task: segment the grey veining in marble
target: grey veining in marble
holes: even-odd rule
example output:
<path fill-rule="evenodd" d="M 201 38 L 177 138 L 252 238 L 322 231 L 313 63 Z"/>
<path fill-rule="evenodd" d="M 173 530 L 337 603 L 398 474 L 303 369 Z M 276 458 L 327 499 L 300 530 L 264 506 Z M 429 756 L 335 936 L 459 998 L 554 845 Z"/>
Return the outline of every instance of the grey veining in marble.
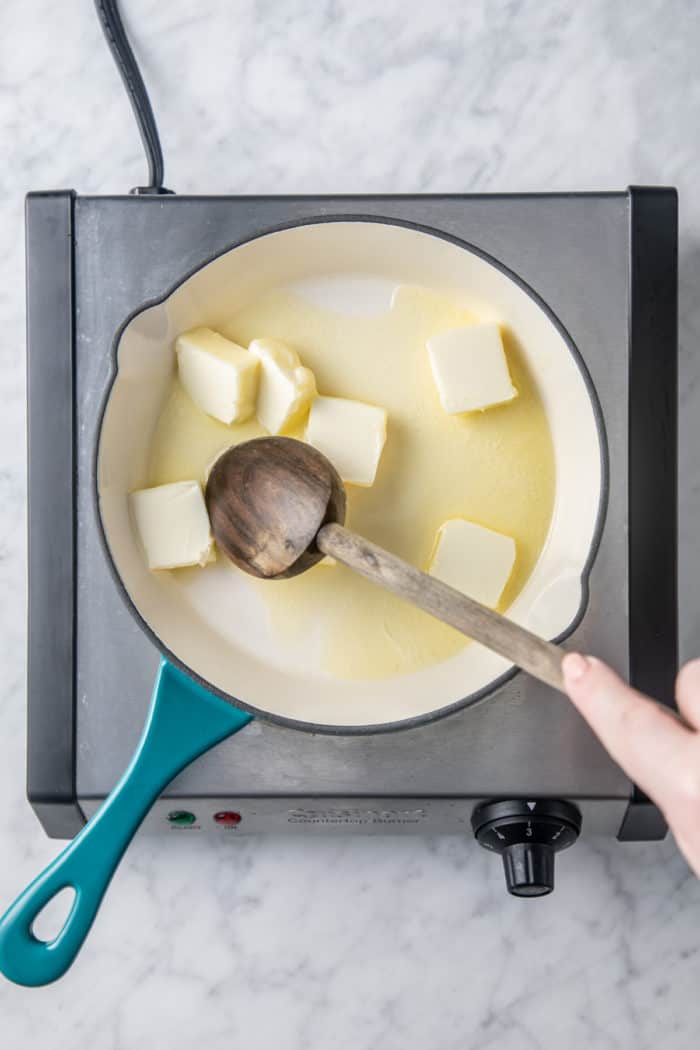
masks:
<path fill-rule="evenodd" d="M 52 1050 L 272 1046 L 294 1049 L 552 1050 L 559 1046 L 679 1050 L 697 1046 L 700 1023 L 700 889 L 671 842 L 648 846 L 592 841 L 559 858 L 559 888 L 552 898 L 527 904 L 506 898 L 495 860 L 458 839 L 248 840 L 213 842 L 176 837 L 176 841 L 137 840 L 122 865 L 86 950 L 63 982 L 36 992 L 0 984 L 0 1045 L 8 1050 L 45 1046 Z M 700 651 L 697 566 L 700 562 L 700 372 L 700 146 L 699 5 L 693 0 L 586 1 L 550 0 L 401 0 L 306 0 L 123 1 L 125 12 L 161 124 L 168 184 L 180 192 L 483 191 L 622 188 L 630 183 L 677 184 L 681 194 L 681 584 L 683 653 Z M 72 187 L 84 193 L 122 192 L 143 181 L 145 167 L 130 112 L 91 8 L 85 0 L 5 0 L 0 45 L 0 123 L 4 152 L 0 175 L 0 449 L 0 901 L 5 902 L 56 853 L 57 844 L 44 838 L 24 798 L 25 516 L 23 194 L 29 189 Z"/>

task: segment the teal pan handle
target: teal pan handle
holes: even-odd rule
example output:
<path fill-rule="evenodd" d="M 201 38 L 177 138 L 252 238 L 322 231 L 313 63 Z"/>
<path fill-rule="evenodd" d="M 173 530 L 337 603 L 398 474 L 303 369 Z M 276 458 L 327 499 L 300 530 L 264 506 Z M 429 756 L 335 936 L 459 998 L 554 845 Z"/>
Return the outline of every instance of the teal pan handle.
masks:
<path fill-rule="evenodd" d="M 0 920 L 0 972 L 19 985 L 43 986 L 61 977 L 71 966 L 88 934 L 106 890 L 126 848 L 155 800 L 176 774 L 202 753 L 245 726 L 252 717 L 210 693 L 165 661 L 160 668 L 143 734 L 131 763 L 103 805 L 69 845 L 20 895 Z M 66 887 L 75 890 L 73 905 L 60 932 L 51 942 L 40 941 L 31 930 L 35 919 L 50 900 Z"/>

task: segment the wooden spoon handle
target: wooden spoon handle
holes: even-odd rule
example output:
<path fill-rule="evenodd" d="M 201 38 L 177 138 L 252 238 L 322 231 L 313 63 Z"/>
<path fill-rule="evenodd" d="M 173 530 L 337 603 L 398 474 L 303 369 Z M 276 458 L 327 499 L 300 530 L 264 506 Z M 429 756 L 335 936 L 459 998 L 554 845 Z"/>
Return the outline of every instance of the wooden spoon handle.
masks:
<path fill-rule="evenodd" d="M 319 529 L 315 544 L 322 551 L 361 575 L 419 607 L 511 661 L 535 677 L 558 690 L 564 691 L 561 667 L 564 650 L 532 633 L 435 578 L 424 573 L 394 555 L 338 524 L 328 524 Z"/>

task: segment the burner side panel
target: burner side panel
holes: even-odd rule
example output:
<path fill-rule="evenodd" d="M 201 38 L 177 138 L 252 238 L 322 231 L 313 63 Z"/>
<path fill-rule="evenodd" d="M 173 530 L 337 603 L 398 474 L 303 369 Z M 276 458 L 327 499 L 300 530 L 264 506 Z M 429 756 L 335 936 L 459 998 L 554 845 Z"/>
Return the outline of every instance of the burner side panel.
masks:
<path fill-rule="evenodd" d="M 74 572 L 75 568 L 74 397 L 73 193 L 64 192 L 29 194 L 26 204 L 28 447 L 28 547 L 27 796 L 48 835 L 60 838 L 71 838 L 85 822 L 76 799 L 75 762 Z"/>

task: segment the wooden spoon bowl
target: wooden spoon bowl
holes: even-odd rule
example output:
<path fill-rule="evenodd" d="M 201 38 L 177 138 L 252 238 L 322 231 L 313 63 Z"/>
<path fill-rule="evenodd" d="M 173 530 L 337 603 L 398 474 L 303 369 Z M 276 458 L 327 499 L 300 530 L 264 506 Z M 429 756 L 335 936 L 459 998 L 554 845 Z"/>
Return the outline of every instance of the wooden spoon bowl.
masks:
<path fill-rule="evenodd" d="M 214 537 L 221 550 L 240 568 L 256 577 L 269 579 L 294 577 L 316 564 L 325 556 L 316 546 L 316 537 L 323 524 L 345 522 L 346 496 L 342 481 L 332 464 L 311 445 L 285 437 L 267 437 L 256 439 L 234 446 L 221 455 L 210 472 L 206 487 L 205 497 Z"/>

